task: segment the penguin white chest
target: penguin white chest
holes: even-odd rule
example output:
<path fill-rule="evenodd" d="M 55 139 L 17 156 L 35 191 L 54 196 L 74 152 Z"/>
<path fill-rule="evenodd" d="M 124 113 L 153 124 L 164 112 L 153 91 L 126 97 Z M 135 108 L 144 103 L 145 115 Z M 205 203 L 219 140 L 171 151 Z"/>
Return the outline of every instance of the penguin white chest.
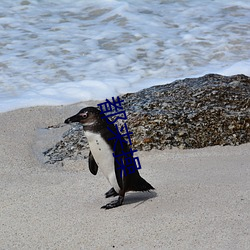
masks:
<path fill-rule="evenodd" d="M 90 148 L 92 154 L 94 158 L 96 163 L 110 183 L 112 187 L 116 190 L 114 191 L 119 192 L 120 189 L 116 178 L 114 162 L 113 151 L 108 144 L 101 136 L 100 134 L 94 133 L 87 131 L 86 130 L 85 134 L 87 138 Z"/>

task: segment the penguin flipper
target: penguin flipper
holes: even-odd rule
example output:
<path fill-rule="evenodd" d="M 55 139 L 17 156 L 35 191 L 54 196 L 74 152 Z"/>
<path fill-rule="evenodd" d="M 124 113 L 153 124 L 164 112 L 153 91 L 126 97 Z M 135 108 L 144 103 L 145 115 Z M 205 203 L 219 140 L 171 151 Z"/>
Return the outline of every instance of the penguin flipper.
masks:
<path fill-rule="evenodd" d="M 96 175 L 98 171 L 98 165 L 97 165 L 93 156 L 90 150 L 89 155 L 89 160 L 88 158 L 89 168 L 90 172 L 94 175 Z"/>

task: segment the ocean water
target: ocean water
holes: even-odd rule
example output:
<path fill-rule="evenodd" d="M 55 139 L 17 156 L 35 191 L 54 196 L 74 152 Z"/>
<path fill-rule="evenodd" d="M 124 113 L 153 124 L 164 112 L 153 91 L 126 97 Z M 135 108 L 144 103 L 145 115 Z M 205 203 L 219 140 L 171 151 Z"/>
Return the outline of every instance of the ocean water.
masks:
<path fill-rule="evenodd" d="M 86 100 L 98 100 L 112 97 L 123 93 L 134 92 L 147 87 L 160 84 L 168 83 L 176 79 L 199 76 L 209 73 L 218 73 L 226 75 L 230 75 L 242 73 L 250 76 L 250 0 L 244 0 L 140 0 L 136 1 L 132 0 L 62 0 L 58 1 L 48 0 L 1 0 L 0 7 L 0 113 L 19 108 L 40 105 L 57 105 L 73 103 Z"/>

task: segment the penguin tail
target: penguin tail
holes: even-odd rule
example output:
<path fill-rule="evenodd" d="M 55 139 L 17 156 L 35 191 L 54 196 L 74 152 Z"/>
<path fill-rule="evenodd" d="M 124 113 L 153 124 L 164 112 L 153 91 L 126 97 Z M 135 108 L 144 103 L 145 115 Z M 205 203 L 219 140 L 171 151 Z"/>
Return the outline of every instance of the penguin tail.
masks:
<path fill-rule="evenodd" d="M 140 176 L 138 176 L 137 180 L 133 183 L 132 188 L 131 192 L 132 191 L 145 191 L 154 190 L 154 187 L 150 184 L 144 179 Z"/>

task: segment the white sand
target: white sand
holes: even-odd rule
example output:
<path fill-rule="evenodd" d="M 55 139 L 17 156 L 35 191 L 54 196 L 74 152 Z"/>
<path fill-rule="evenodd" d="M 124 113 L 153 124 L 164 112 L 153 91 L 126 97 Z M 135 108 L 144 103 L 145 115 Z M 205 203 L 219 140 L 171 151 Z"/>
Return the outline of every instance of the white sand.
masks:
<path fill-rule="evenodd" d="M 194 150 L 172 150 L 144 152 L 138 153 L 142 166 L 141 175 L 156 188 L 156 192 L 146 193 L 127 193 L 123 206 L 109 210 L 99 209 L 111 199 L 104 199 L 104 193 L 111 187 L 100 172 L 94 177 L 88 170 L 87 161 L 65 161 L 64 166 L 44 165 L 38 160 L 42 151 L 55 144 L 67 127 L 50 130 L 42 130 L 46 126 L 56 124 L 78 111 L 87 103 L 69 106 L 28 108 L 0 114 L 1 139 L 0 150 L 0 249 L 139 249 L 250 249 L 250 144 L 233 147 L 216 147 Z"/>

